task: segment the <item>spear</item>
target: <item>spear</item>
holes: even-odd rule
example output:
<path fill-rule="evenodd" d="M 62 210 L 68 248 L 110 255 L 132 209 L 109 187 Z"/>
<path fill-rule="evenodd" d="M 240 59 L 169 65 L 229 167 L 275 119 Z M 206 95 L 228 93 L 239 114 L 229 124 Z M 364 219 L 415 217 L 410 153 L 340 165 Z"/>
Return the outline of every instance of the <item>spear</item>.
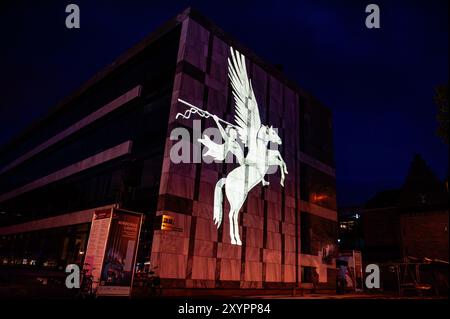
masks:
<path fill-rule="evenodd" d="M 196 113 L 200 115 L 201 117 L 208 118 L 213 116 L 212 114 L 204 110 L 181 99 L 178 99 L 178 101 L 190 107 L 191 108 L 184 113 L 179 113 L 176 115 L 176 119 L 181 116 L 185 119 L 189 119 L 191 115 L 192 114 Z M 218 119 L 218 120 L 230 126 L 236 127 L 237 126 L 226 121 L 219 118 Z"/>

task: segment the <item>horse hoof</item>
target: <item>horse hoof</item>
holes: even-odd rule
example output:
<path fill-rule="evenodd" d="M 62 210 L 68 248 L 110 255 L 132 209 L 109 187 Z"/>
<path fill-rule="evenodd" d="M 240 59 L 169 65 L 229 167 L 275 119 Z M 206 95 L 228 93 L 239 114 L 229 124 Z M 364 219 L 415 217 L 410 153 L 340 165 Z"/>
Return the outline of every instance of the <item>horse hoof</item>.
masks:
<path fill-rule="evenodd" d="M 236 243 L 236 245 L 242 246 L 242 244 L 241 240 L 237 240 Z"/>
<path fill-rule="evenodd" d="M 236 240 L 232 239 L 231 242 L 232 245 L 236 245 L 236 243 L 237 245 Z"/>

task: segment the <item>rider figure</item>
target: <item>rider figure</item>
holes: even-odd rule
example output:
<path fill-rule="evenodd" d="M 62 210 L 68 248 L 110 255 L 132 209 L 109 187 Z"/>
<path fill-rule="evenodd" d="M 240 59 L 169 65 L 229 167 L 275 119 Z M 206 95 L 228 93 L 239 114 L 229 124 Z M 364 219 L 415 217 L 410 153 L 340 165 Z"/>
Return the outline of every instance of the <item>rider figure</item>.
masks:
<path fill-rule="evenodd" d="M 255 166 L 256 163 L 251 162 L 244 158 L 244 154 L 242 148 L 239 144 L 237 140 L 237 131 L 232 125 L 228 125 L 225 130 L 220 123 L 219 119 L 217 115 L 212 115 L 212 119 L 213 118 L 225 142 L 224 144 L 224 157 L 230 152 L 235 155 L 240 165 L 248 165 Z M 269 182 L 264 180 L 262 177 L 262 185 L 265 186 L 269 185 Z"/>
<path fill-rule="evenodd" d="M 244 154 L 242 148 L 239 144 L 237 140 L 237 131 L 230 125 L 228 125 L 225 130 L 220 123 L 219 119 L 216 114 L 212 116 L 223 138 L 225 143 L 223 144 L 224 148 L 224 157 L 230 152 L 235 155 L 240 165 L 242 165 L 244 160 Z"/>

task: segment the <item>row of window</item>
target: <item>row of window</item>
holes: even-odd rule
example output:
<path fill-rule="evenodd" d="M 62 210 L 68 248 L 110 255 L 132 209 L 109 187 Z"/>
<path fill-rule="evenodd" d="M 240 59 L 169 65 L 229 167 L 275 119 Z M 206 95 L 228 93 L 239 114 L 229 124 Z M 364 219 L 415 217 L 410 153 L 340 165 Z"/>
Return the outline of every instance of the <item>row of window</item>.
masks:
<path fill-rule="evenodd" d="M 77 263 L 81 265 L 83 260 L 88 239 L 90 224 L 80 224 L 71 226 L 37 231 L 26 233 L 10 235 L 5 235 L 0 237 L 0 265 L 5 266 L 15 266 L 54 269 L 64 269 L 67 264 Z"/>

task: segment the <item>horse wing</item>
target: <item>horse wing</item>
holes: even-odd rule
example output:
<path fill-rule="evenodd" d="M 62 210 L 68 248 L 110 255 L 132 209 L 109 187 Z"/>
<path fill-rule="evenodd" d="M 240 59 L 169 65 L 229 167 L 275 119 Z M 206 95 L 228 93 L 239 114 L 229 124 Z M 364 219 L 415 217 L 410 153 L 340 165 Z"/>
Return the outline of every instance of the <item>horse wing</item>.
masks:
<path fill-rule="evenodd" d="M 261 126 L 261 121 L 257 103 L 252 86 L 251 82 L 248 77 L 246 68 L 245 57 L 230 46 L 231 58 L 228 58 L 228 70 L 229 76 L 233 90 L 233 94 L 235 102 L 235 121 L 237 125 L 237 129 L 240 138 L 246 147 L 247 146 L 256 140 L 257 133 Z"/>

